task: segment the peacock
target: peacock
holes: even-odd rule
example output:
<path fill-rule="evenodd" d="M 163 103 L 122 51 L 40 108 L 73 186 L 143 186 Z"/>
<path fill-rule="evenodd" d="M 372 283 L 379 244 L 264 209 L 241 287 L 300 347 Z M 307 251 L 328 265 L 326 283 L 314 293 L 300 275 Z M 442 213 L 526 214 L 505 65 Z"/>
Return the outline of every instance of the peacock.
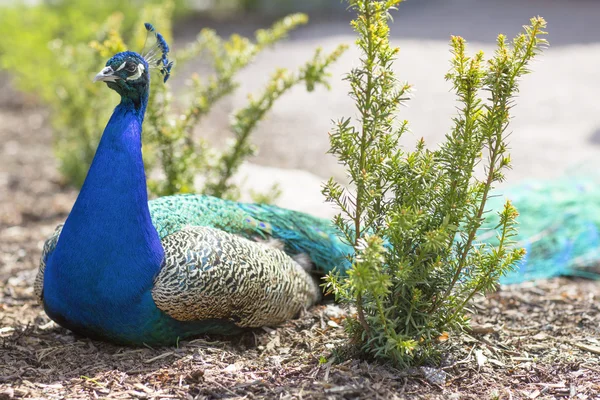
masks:
<path fill-rule="evenodd" d="M 149 96 L 150 69 L 158 69 L 164 81 L 169 78 L 173 63 L 168 59 L 169 47 L 161 34 L 149 23 L 146 28 L 157 42 L 144 56 L 130 50 L 113 55 L 93 80 L 103 82 L 122 97 L 104 131 L 83 186 L 67 219 L 45 243 L 34 289 L 48 316 L 60 325 L 76 333 L 93 338 L 128 345 L 172 345 L 185 338 L 205 334 L 235 334 L 249 328 L 280 324 L 319 301 L 321 290 L 311 271 L 326 273 L 336 268 L 343 270 L 348 267 L 348 255 L 353 249 L 340 240 L 329 221 L 270 205 L 240 203 L 202 195 L 174 195 L 148 201 L 145 173 L 141 149 L 142 124 Z"/>

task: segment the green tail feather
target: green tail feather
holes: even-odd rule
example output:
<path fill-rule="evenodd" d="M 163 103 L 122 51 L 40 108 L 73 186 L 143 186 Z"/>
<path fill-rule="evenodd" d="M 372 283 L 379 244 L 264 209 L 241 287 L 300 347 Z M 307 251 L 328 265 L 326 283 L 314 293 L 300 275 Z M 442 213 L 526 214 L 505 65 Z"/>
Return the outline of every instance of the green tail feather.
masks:
<path fill-rule="evenodd" d="M 149 202 L 152 221 L 161 239 L 188 226 L 205 226 L 215 228 L 251 239 L 263 239 L 274 238 L 284 243 L 284 251 L 292 256 L 304 253 L 308 255 L 318 271 L 326 273 L 336 268 L 343 271 L 350 267 L 346 255 L 352 253 L 352 247 L 344 243 L 338 238 L 336 229 L 329 221 L 298 212 L 271 205 L 263 205 L 233 202 L 209 196 L 195 195 L 177 195 L 164 197 Z"/>

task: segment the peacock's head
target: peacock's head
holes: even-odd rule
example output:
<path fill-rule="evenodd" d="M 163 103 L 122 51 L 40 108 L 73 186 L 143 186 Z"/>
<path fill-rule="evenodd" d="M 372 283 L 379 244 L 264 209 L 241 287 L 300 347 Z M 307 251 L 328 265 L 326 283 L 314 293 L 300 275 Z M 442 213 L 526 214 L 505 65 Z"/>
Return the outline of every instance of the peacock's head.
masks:
<path fill-rule="evenodd" d="M 106 82 L 109 87 L 117 92 L 123 97 L 138 98 L 143 95 L 147 94 L 150 80 L 149 70 L 153 68 L 157 68 L 163 76 L 164 83 L 168 80 L 173 63 L 168 60 L 169 47 L 161 34 L 155 31 L 154 27 L 150 24 L 146 22 L 145 26 L 148 32 L 153 32 L 157 42 L 143 55 L 130 51 L 120 52 L 107 61 L 106 66 L 94 77 L 94 82 L 101 81 Z"/>
<path fill-rule="evenodd" d="M 126 51 L 117 54 L 107 61 L 106 66 L 95 76 L 94 81 L 105 81 L 109 87 L 122 95 L 127 95 L 133 92 L 147 90 L 149 83 L 149 66 L 146 60 L 140 55 L 134 52 Z"/>

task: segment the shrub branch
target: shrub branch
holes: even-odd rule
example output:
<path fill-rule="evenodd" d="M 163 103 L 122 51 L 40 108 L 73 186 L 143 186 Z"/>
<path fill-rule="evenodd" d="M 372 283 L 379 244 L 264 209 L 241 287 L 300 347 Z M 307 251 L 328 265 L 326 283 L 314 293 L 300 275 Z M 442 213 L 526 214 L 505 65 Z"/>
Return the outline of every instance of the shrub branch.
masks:
<path fill-rule="evenodd" d="M 410 88 L 407 84 L 398 84 L 391 66 L 398 51 L 389 45 L 388 14 L 400 1 L 353 0 L 348 2 L 358 15 L 352 24 L 358 36 L 357 45 L 363 54 L 359 65 L 346 76 L 359 116 L 356 127 L 349 118 L 339 120 L 330 134 L 331 151 L 346 168 L 352 186 L 347 190 L 332 179 L 322 188 L 327 200 L 338 206 L 340 213 L 333 220 L 340 230 L 341 238 L 354 246 L 355 254 L 350 259 L 351 267 L 344 273 L 332 273 L 326 279 L 326 287 L 340 300 L 357 306 L 356 318 L 348 319 L 347 329 L 362 351 L 373 356 L 391 360 L 401 367 L 427 360 L 438 355 L 438 337 L 449 331 L 460 332 L 468 323 L 466 308 L 473 297 L 493 289 L 501 276 L 512 269 L 524 255 L 524 249 L 514 248 L 517 212 L 509 202 L 500 213 L 500 222 L 496 228 L 498 242 L 496 246 L 477 242 L 477 233 L 486 215 L 486 204 L 491 189 L 505 178 L 503 174 L 510 165 L 506 139 L 519 78 L 526 73 L 528 64 L 546 43 L 541 37 L 545 23 L 542 18 L 534 18 L 509 47 L 503 35 L 499 35 L 497 53 L 485 64 L 481 51 L 472 57 L 466 56 L 466 42 L 458 36 L 451 39 L 452 59 L 450 72 L 445 77 L 453 83 L 460 106 L 452 129 L 438 149 L 430 151 L 421 139 L 412 151 L 401 148 L 399 141 L 408 128 L 407 121 L 396 122 L 396 115 Z M 483 180 L 478 179 L 476 171 L 482 165 L 484 172 Z M 480 98 L 482 92 L 488 94 L 488 98 Z"/>

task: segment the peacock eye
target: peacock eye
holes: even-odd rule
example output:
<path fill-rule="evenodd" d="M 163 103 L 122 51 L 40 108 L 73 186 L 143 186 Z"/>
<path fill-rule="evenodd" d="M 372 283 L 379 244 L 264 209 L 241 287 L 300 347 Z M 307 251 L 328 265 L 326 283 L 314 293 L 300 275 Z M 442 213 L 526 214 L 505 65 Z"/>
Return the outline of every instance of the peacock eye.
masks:
<path fill-rule="evenodd" d="M 137 66 L 133 63 L 127 63 L 125 67 L 125 70 L 131 73 L 135 72 L 137 68 Z"/>

